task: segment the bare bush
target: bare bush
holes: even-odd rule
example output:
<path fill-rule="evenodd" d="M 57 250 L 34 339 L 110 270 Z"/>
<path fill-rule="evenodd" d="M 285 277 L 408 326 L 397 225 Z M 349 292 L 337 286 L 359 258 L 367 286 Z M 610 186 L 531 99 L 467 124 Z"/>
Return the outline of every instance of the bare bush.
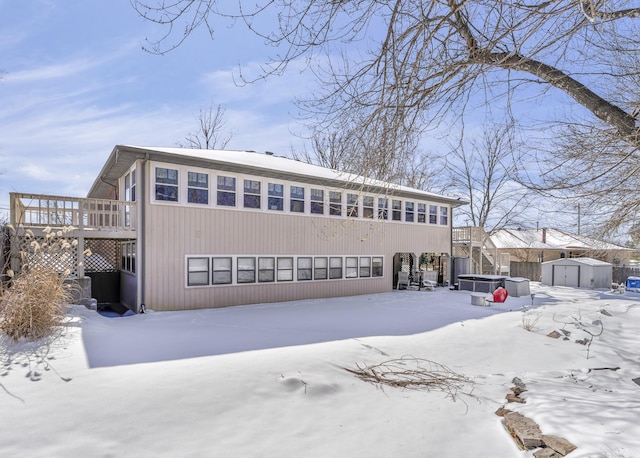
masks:
<path fill-rule="evenodd" d="M 531 313 L 528 311 L 524 311 L 522 315 L 522 328 L 528 331 L 533 331 L 540 318 L 540 313 Z"/>
<path fill-rule="evenodd" d="M 380 386 L 388 386 L 411 389 L 433 389 L 443 391 L 453 400 L 457 399 L 459 390 L 466 385 L 474 384 L 472 380 L 453 371 L 444 365 L 425 359 L 410 357 L 389 360 L 382 363 L 366 366 L 356 365 L 356 369 L 348 368 L 344 369 L 364 381 Z"/>
<path fill-rule="evenodd" d="M 24 338 L 35 340 L 48 336 L 59 326 L 63 324 L 67 305 L 70 301 L 71 295 L 70 289 L 54 270 L 43 268 L 35 268 L 22 273 L 15 279 L 11 288 L 4 292 L 0 307 L 0 314 L 2 318 L 0 322 L 0 330 L 14 341 Z"/>
<path fill-rule="evenodd" d="M 72 287 L 64 281 L 69 274 L 69 269 L 61 270 L 57 268 L 60 259 L 64 259 L 75 246 L 75 242 L 71 242 L 65 237 L 73 228 L 66 228 L 60 231 L 54 232 L 49 229 L 45 230 L 46 236 L 44 240 L 38 241 L 28 232 L 23 236 L 33 239 L 26 250 L 19 253 L 23 264 L 17 274 L 8 268 L 7 273 L 11 280 L 7 289 L 3 291 L 0 301 L 0 331 L 14 341 L 22 339 L 36 340 L 51 336 L 60 331 L 61 326 L 65 323 L 66 307 L 73 297 Z M 16 231 L 11 227 L 12 237 L 16 237 Z"/>

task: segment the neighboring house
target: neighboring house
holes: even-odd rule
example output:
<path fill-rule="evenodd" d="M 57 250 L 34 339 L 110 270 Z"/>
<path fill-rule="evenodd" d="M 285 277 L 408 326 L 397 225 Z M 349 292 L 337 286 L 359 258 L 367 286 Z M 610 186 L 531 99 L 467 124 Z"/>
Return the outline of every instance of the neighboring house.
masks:
<path fill-rule="evenodd" d="M 491 234 L 491 239 L 493 243 L 501 253 L 509 253 L 512 262 L 543 262 L 566 258 L 574 258 L 589 257 L 618 266 L 629 265 L 633 250 L 607 242 L 579 235 L 571 234 L 557 229 L 543 228 L 541 229 L 500 229 Z"/>
<path fill-rule="evenodd" d="M 501 229 L 489 234 L 479 227 L 455 227 L 453 233 L 454 278 L 461 274 L 493 274 L 517 277 L 525 277 L 535 281 L 540 281 L 542 263 L 565 258 L 592 258 L 618 266 L 628 266 L 634 251 L 630 249 L 610 243 L 582 236 L 574 235 L 555 229 Z"/>
<path fill-rule="evenodd" d="M 244 304 L 387 292 L 395 286 L 398 271 L 413 272 L 422 269 L 424 277 L 444 284 L 450 274 L 452 209 L 466 202 L 436 194 L 356 176 L 278 156 L 247 151 L 197 150 L 174 148 L 153 148 L 116 145 L 85 199 L 11 193 L 11 221 L 22 235 L 27 227 L 41 238 L 44 226 L 74 225 L 69 236 L 77 241 L 77 263 L 69 268 L 79 278 L 92 277 L 92 292 L 105 290 L 103 273 L 110 273 L 111 290 L 118 289 L 120 302 L 136 312 L 144 307 L 159 311 L 220 307 Z M 23 238 L 13 250 L 12 266 L 19 269 L 17 251 L 29 247 Z M 91 249 L 91 258 L 81 255 L 86 248 Z M 113 265 L 119 266 L 113 279 Z"/>

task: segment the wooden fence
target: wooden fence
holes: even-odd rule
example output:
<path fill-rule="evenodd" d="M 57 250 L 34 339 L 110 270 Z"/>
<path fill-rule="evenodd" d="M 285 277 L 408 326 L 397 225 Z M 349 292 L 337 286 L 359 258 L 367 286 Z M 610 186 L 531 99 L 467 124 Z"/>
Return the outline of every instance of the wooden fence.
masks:
<path fill-rule="evenodd" d="M 529 280 L 538 282 L 541 281 L 541 264 L 537 262 L 510 262 L 510 277 L 519 277 L 528 278 Z"/>
<path fill-rule="evenodd" d="M 613 266 L 612 281 L 616 283 L 622 284 L 626 283 L 627 277 L 640 277 L 640 268 L 634 267 L 621 267 Z"/>

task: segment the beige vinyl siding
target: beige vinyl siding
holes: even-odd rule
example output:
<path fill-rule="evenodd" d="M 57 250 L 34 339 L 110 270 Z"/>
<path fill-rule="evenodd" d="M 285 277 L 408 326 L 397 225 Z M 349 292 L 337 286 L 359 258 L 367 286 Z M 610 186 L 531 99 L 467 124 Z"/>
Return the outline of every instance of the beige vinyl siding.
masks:
<path fill-rule="evenodd" d="M 372 293 L 388 291 L 392 288 L 392 258 L 396 252 L 450 252 L 450 227 L 339 218 L 319 217 L 255 211 L 218 209 L 165 204 L 153 204 L 146 207 L 146 220 L 145 305 L 152 310 L 176 310 L 227 306 L 241 304 Z M 185 259 L 187 255 L 227 255 L 349 255 L 384 256 L 384 276 L 379 278 L 328 280 L 285 283 L 198 287 L 186 287 Z"/>

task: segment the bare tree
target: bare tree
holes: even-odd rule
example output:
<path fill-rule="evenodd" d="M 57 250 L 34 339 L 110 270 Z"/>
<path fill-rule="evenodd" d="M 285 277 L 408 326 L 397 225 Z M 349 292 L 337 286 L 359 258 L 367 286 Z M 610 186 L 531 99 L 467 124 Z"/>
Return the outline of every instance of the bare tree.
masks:
<path fill-rule="evenodd" d="M 448 166 L 444 169 L 450 188 L 466 198 L 470 205 L 459 208 L 458 212 L 469 221 L 470 225 L 482 227 L 489 232 L 501 227 L 518 224 L 524 209 L 529 205 L 529 192 L 512 179 L 514 164 L 513 158 L 519 154 L 520 147 L 514 134 L 513 125 L 487 125 L 480 140 L 474 137 L 467 143 L 462 137 L 457 144 L 452 145 L 452 150 L 447 159 Z"/>
<path fill-rule="evenodd" d="M 550 165 L 544 156 L 539 163 L 542 177 L 530 175 L 529 185 L 558 189 L 568 165 L 579 166 L 584 172 L 579 183 L 569 183 L 574 190 L 595 181 L 606 180 L 609 191 L 619 185 L 638 190 L 638 174 L 624 173 L 621 181 L 619 164 L 637 161 L 640 138 L 637 123 L 640 6 L 637 1 L 609 0 L 554 0 L 523 2 L 507 0 L 398 0 L 394 2 L 349 0 L 270 0 L 239 2 L 236 10 L 219 0 L 176 0 L 170 4 L 150 4 L 148 0 L 132 0 L 133 5 L 143 17 L 167 28 L 165 34 L 148 48 L 153 52 L 164 52 L 180 44 L 196 27 L 206 27 L 212 34 L 218 18 L 239 21 L 276 48 L 276 58 L 266 66 L 264 76 L 282 73 L 289 63 L 302 56 L 320 63 L 317 72 L 324 90 L 306 105 L 313 113 L 326 115 L 328 120 L 355 109 L 370 119 L 368 124 L 387 131 L 378 133 L 384 147 L 374 152 L 378 163 L 393 164 L 396 158 L 383 137 L 405 129 L 419 130 L 452 117 L 463 117 L 474 109 L 486 107 L 500 100 L 505 101 L 507 113 L 525 119 L 524 111 L 510 110 L 515 104 L 532 106 L 539 95 L 554 94 L 581 119 L 578 134 L 604 140 L 608 146 L 604 162 L 593 162 L 594 156 L 577 155 Z M 610 223 L 617 226 L 636 216 L 639 208 L 631 207 L 632 212 L 613 213 Z M 566 113 L 559 113 L 549 121 L 567 122 Z M 608 156 L 614 147 L 623 147 L 618 155 Z M 334 57 L 329 59 L 313 59 L 323 54 Z M 621 91 L 620 87 L 633 87 L 633 91 Z M 540 180 L 556 174 L 551 182 Z"/>
<path fill-rule="evenodd" d="M 407 159 L 404 174 L 404 178 L 401 184 L 414 188 L 437 193 L 443 193 L 448 185 L 445 176 L 446 164 L 446 160 L 441 160 L 441 158 L 435 154 L 424 152 L 419 149 L 412 151 Z"/>
<path fill-rule="evenodd" d="M 201 108 L 198 118 L 199 123 L 199 127 L 198 131 L 190 133 L 186 136 L 184 142 L 178 142 L 177 145 L 182 148 L 209 149 L 224 149 L 230 141 L 232 136 L 226 129 L 226 123 L 224 119 L 225 110 L 218 104 L 215 108 L 212 102 L 207 109 Z"/>
<path fill-rule="evenodd" d="M 348 172 L 352 172 L 355 167 L 352 158 L 356 153 L 352 150 L 348 136 L 341 132 L 334 131 L 324 134 L 318 134 L 311 139 L 311 151 L 306 150 L 300 151 L 292 151 L 292 156 L 296 159 L 307 163 L 319 165 L 336 170 Z"/>

